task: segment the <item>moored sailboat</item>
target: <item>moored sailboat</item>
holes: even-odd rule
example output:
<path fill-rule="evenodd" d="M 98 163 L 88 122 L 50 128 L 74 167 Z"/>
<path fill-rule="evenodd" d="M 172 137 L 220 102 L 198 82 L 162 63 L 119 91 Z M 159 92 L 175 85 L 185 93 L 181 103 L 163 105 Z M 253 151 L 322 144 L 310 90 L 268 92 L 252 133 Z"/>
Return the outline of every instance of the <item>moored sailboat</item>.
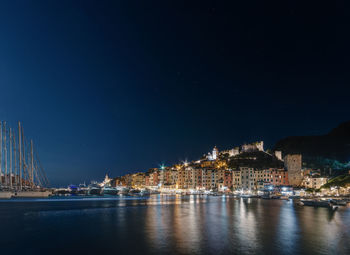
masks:
<path fill-rule="evenodd" d="M 23 128 L 20 122 L 18 122 L 18 133 L 12 128 L 7 125 L 6 121 L 0 121 L 0 186 L 2 190 L 0 193 L 0 198 L 19 197 L 49 197 L 53 192 L 43 187 L 48 187 L 49 183 L 45 173 L 42 167 L 34 148 L 32 140 L 27 141 L 24 136 Z"/>

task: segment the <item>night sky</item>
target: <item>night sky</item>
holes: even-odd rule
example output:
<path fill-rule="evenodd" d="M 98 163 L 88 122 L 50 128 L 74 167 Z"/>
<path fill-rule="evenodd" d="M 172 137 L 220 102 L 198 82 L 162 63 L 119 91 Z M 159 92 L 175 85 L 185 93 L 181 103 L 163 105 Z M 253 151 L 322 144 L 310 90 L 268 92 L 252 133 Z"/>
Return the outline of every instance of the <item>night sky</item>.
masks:
<path fill-rule="evenodd" d="M 290 135 L 315 135 L 325 133 L 342 122 L 350 119 L 349 89 L 349 7 L 337 1 L 313 1 L 306 6 L 304 1 L 277 1 L 267 4 L 262 1 L 234 1 L 230 5 L 219 1 L 106 1 L 11 1 L 0 2 L 0 118 L 15 126 L 18 120 L 23 121 L 25 136 L 34 139 L 40 159 L 53 186 L 103 179 L 106 172 L 113 176 L 145 170 L 163 163 L 169 165 L 185 159 L 196 159 L 217 145 L 219 149 L 227 149 L 245 142 L 264 140 L 267 147 L 272 147 L 277 140 Z"/>

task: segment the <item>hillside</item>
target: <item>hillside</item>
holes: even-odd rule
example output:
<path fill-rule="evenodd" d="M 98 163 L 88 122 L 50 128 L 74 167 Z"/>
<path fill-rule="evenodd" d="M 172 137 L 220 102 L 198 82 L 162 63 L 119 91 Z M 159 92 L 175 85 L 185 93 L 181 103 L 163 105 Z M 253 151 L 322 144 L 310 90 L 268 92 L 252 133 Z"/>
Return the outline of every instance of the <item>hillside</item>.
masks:
<path fill-rule="evenodd" d="M 345 188 L 350 186 L 350 175 L 342 175 L 340 176 L 339 176 L 330 180 L 327 184 L 323 185 L 322 188 L 340 187 L 341 187 Z"/>
<path fill-rule="evenodd" d="M 285 156 L 287 153 L 301 153 L 305 159 L 313 159 L 320 158 L 338 161 L 341 163 L 347 163 L 350 159 L 350 121 L 341 124 L 337 127 L 332 130 L 327 134 L 319 136 L 294 136 L 285 138 L 277 142 L 275 146 L 274 145 L 274 150 L 281 150 Z"/>
<path fill-rule="evenodd" d="M 235 156 L 229 158 L 228 165 L 231 169 L 237 169 L 240 167 L 252 167 L 257 169 L 276 168 L 283 168 L 284 166 L 283 162 L 279 160 L 273 155 L 260 151 L 256 151 L 254 152 L 245 152 Z"/>

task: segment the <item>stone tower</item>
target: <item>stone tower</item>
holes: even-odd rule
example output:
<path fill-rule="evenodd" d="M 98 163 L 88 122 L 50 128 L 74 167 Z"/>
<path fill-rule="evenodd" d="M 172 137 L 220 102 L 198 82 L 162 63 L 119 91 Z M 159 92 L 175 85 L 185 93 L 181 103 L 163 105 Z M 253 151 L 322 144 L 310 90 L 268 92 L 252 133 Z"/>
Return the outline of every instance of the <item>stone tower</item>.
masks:
<path fill-rule="evenodd" d="M 288 172 L 288 176 L 289 184 L 293 186 L 300 186 L 302 182 L 303 178 L 302 171 L 302 158 L 301 154 L 287 154 L 284 159 L 284 163 L 285 167 Z"/>

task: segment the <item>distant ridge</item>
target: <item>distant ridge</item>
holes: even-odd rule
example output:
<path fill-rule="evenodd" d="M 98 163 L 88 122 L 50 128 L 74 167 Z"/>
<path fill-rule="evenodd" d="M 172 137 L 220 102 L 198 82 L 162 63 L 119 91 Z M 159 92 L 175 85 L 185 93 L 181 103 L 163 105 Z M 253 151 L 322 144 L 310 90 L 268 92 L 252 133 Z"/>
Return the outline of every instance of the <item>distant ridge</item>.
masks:
<path fill-rule="evenodd" d="M 321 157 L 339 161 L 343 163 L 346 163 L 350 161 L 350 121 L 341 124 L 337 127 L 331 130 L 328 134 L 317 136 L 293 136 L 285 138 L 277 142 L 275 146 L 274 145 L 274 150 L 281 150 L 285 155 L 291 153 L 300 153 L 306 157 Z"/>

